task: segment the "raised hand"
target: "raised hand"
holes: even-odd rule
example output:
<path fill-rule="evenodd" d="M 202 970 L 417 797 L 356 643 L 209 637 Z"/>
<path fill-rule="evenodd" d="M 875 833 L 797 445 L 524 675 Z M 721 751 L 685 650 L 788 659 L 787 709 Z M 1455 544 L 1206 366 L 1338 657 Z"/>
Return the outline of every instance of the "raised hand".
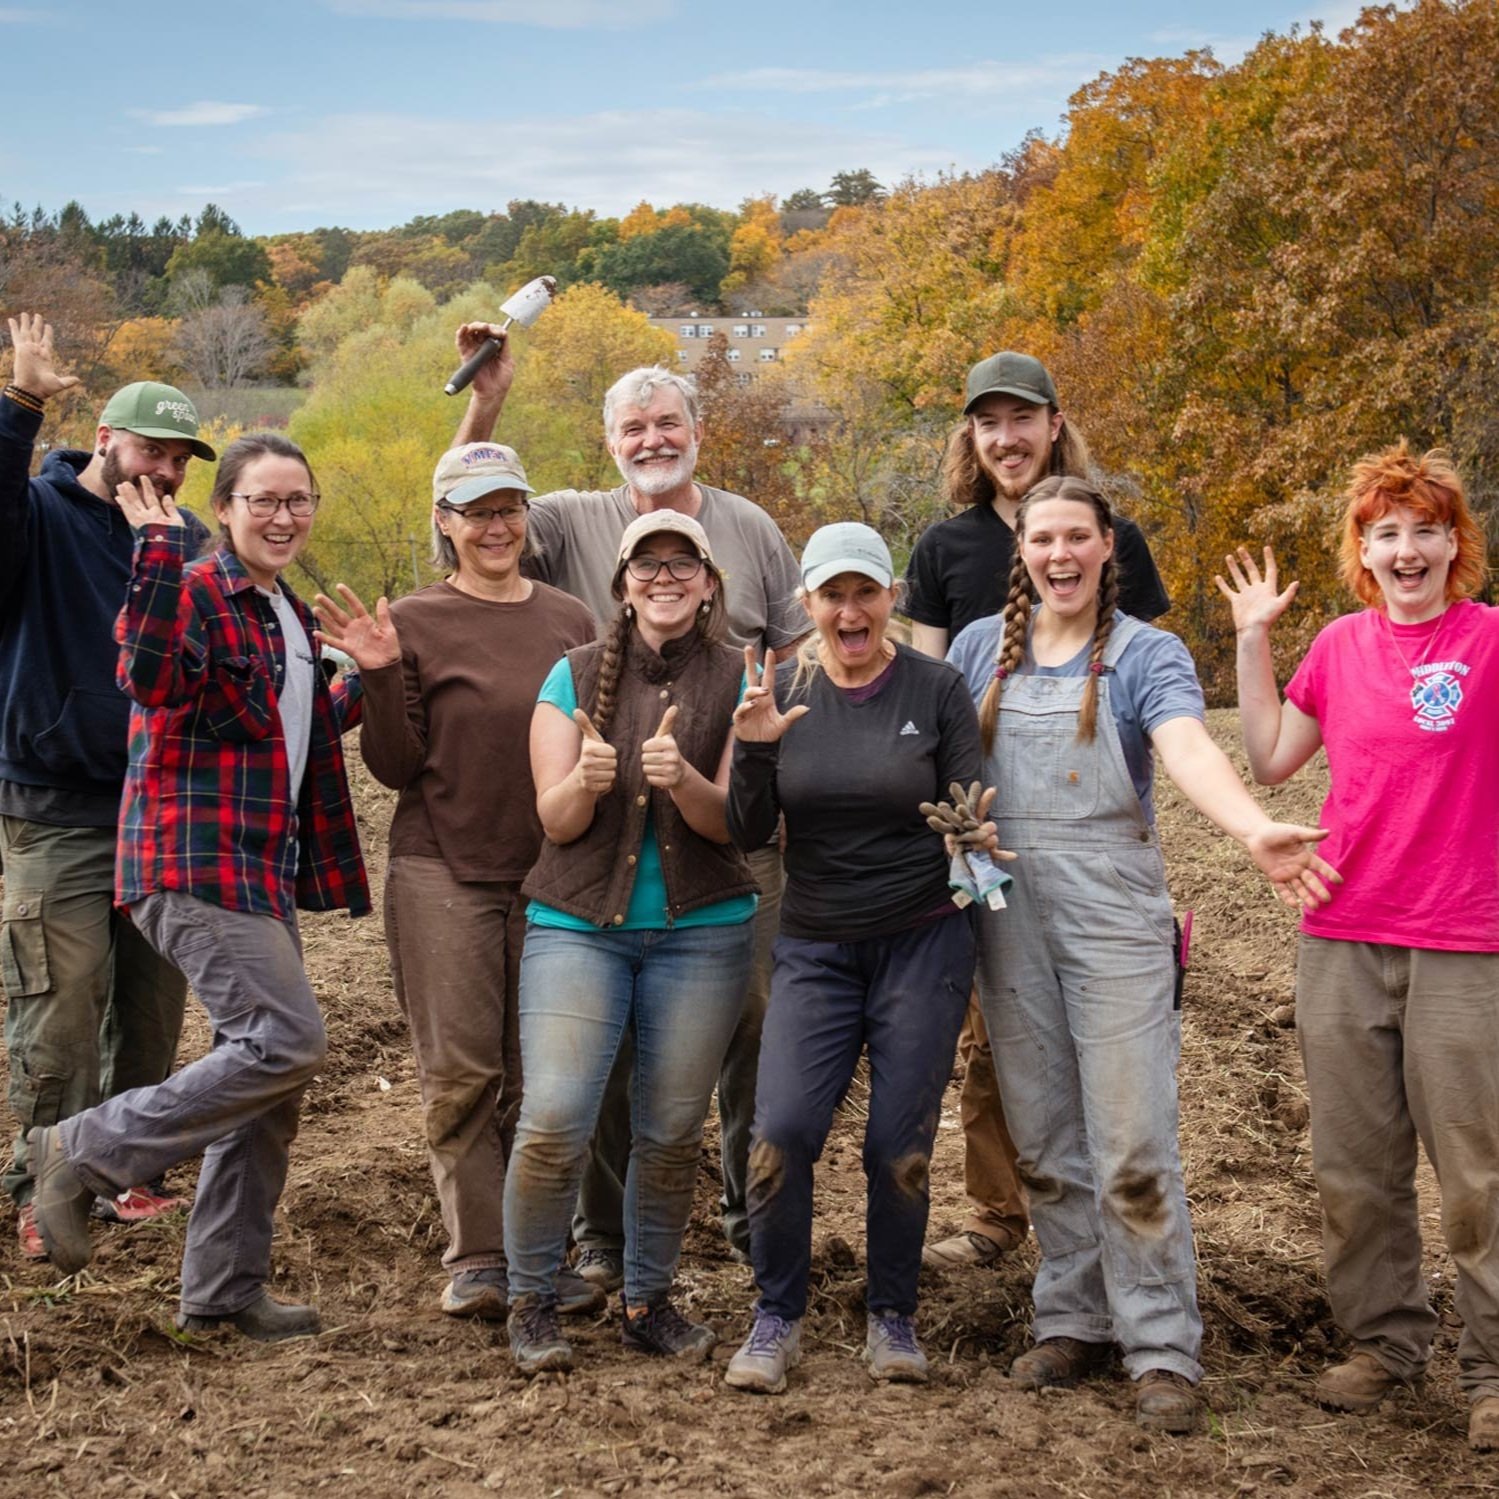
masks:
<path fill-rule="evenodd" d="M 149 476 L 143 475 L 136 481 L 124 481 L 117 487 L 115 496 L 121 510 L 130 526 L 137 531 L 150 524 L 181 528 L 184 523 L 170 494 L 157 495 Z"/>
<path fill-rule="evenodd" d="M 1330 830 L 1280 823 L 1270 823 L 1247 837 L 1245 846 L 1256 864 L 1275 887 L 1278 897 L 1288 905 L 1298 908 L 1312 908 L 1330 901 L 1333 892 L 1327 886 L 1343 883 L 1341 874 L 1317 854 L 1314 846 L 1328 836 Z"/>
<path fill-rule="evenodd" d="M 583 790 L 596 797 L 607 794 L 614 785 L 617 767 L 617 750 L 601 737 L 585 710 L 576 707 L 571 715 L 583 735 L 578 761 L 573 772 Z"/>
<path fill-rule="evenodd" d="M 11 378 L 16 386 L 44 400 L 78 384 L 77 376 L 59 374 L 56 369 L 52 327 L 40 315 L 23 312 L 7 319 L 14 352 L 14 366 Z"/>
<path fill-rule="evenodd" d="M 772 743 L 780 740 L 792 723 L 810 711 L 808 705 L 797 705 L 783 713 L 776 703 L 774 692 L 775 671 L 777 660 L 774 650 L 766 650 L 763 668 L 756 658 L 755 647 L 747 645 L 744 649 L 747 689 L 733 716 L 734 734 L 739 741 L 749 743 Z"/>
<path fill-rule="evenodd" d="M 1225 561 L 1233 582 L 1232 586 L 1219 574 L 1213 578 L 1220 592 L 1229 600 L 1236 632 L 1241 634 L 1254 630 L 1268 630 L 1282 615 L 1296 596 L 1300 584 L 1293 580 L 1284 591 L 1278 593 L 1278 571 L 1272 547 L 1264 547 L 1264 571 L 1263 576 L 1247 548 L 1240 546 L 1235 554 L 1226 555 Z"/>
<path fill-rule="evenodd" d="M 647 782 L 654 787 L 670 790 L 680 785 L 687 775 L 687 764 L 681 756 L 672 732 L 678 713 L 678 705 L 674 704 L 667 708 L 654 735 L 642 743 L 642 766 Z"/>
<path fill-rule="evenodd" d="M 513 382 L 515 367 L 508 333 L 500 325 L 486 322 L 471 322 L 460 325 L 455 336 L 455 342 L 462 362 L 466 362 L 491 336 L 501 342 L 500 352 L 483 366 L 473 379 L 471 388 L 475 396 L 484 402 L 503 402 Z"/>
<path fill-rule="evenodd" d="M 320 592 L 315 596 L 314 611 L 321 628 L 317 632 L 320 640 L 350 656 L 361 670 L 373 670 L 397 663 L 400 659 L 400 645 L 385 596 L 377 599 L 375 613 L 372 617 L 356 594 L 346 585 L 339 584 L 335 586 L 342 599 L 342 606 Z"/>

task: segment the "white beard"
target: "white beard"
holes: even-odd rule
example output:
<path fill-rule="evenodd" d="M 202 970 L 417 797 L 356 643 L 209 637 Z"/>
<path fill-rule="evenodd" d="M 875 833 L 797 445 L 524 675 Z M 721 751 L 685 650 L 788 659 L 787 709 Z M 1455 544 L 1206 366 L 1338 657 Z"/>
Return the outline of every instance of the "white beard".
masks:
<path fill-rule="evenodd" d="M 640 493 L 653 497 L 669 492 L 691 479 L 695 469 L 698 447 L 695 442 L 679 451 L 675 462 L 665 466 L 657 464 L 638 466 L 639 453 L 634 461 L 615 456 L 616 466 L 625 482 Z M 641 452 L 659 453 L 659 448 Z"/>

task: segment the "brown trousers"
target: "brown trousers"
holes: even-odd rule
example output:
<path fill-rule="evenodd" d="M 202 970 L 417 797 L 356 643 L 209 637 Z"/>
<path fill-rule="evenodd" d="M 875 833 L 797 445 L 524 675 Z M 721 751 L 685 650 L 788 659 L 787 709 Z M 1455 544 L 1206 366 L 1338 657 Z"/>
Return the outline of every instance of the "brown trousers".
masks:
<path fill-rule="evenodd" d="M 524 939 L 526 902 L 517 883 L 465 883 L 454 880 L 443 860 L 403 855 L 391 859 L 386 883 L 384 914 L 396 996 L 409 1024 L 421 1093 L 428 1155 L 449 1245 L 441 1261 L 450 1273 L 505 1265 L 502 1204 L 505 1175 L 520 1107 L 522 1079 L 518 1013 L 519 966 Z"/>
<path fill-rule="evenodd" d="M 1301 936 L 1298 961 L 1297 1024 L 1310 1095 L 1313 1166 L 1322 1206 L 1325 1268 L 1330 1306 L 1341 1330 L 1396 1375 L 1407 1379 L 1424 1368 L 1437 1323 L 1421 1273 L 1421 1239 L 1414 1179 L 1419 1137 L 1441 1185 L 1441 1225 L 1455 1271 L 1455 1304 L 1464 1326 L 1458 1343 L 1459 1383 L 1472 1400 L 1499 1394 L 1499 954 L 1442 951 Z"/>
<path fill-rule="evenodd" d="M 965 1138 L 964 1184 L 971 1203 L 971 1210 L 963 1231 L 979 1233 L 1008 1249 L 1024 1239 L 1029 1227 L 1027 1199 L 1018 1175 L 1016 1150 L 1006 1121 L 987 1030 L 975 991 L 970 997 L 966 1019 L 958 1040 L 958 1055 L 966 1070 L 960 1096 L 960 1116 Z"/>

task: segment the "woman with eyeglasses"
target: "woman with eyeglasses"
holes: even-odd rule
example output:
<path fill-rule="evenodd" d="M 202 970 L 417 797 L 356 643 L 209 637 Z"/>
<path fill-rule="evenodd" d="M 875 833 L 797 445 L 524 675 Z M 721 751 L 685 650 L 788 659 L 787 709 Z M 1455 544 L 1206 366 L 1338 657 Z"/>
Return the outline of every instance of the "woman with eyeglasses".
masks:
<path fill-rule="evenodd" d="M 154 1087 L 129 1090 L 52 1128 L 33 1131 L 38 1226 L 54 1265 L 73 1274 L 90 1260 L 89 1215 L 93 1200 L 204 1154 L 182 1262 L 179 1328 L 196 1331 L 225 1323 L 262 1342 L 317 1333 L 316 1309 L 270 1298 L 272 1214 L 283 1189 L 303 1092 L 326 1056 L 324 1025 L 303 965 L 296 909 L 369 911 L 369 897 L 341 749 L 341 733 L 359 717 L 359 677 L 330 686 L 317 668 L 313 616 L 286 583 L 285 572 L 306 545 L 319 497 L 313 474 L 299 448 L 276 433 L 240 437 L 223 454 L 209 502 L 221 526 L 218 549 L 189 565 L 185 527 L 170 495 L 157 495 L 148 477 L 119 485 L 116 500 L 137 535 L 131 584 L 117 627 L 122 685 L 132 700 L 129 761 L 120 819 L 116 901 L 151 944 L 184 972 L 213 1023 L 213 1049 Z"/>
<path fill-rule="evenodd" d="M 567 653 L 543 684 L 531 729 L 531 758 L 545 843 L 524 889 L 531 899 L 521 978 L 521 1038 L 526 1084 L 505 1195 L 512 1354 L 523 1372 L 571 1368 L 572 1352 L 558 1330 L 559 1274 L 580 1175 L 612 1066 L 627 1028 L 636 1042 L 631 1080 L 634 1131 L 625 1190 L 621 1342 L 632 1352 L 703 1359 L 718 1339 L 711 1328 L 684 1318 L 670 1299 L 681 1239 L 690 1214 L 704 1118 L 723 1057 L 739 1019 L 752 949 L 756 888 L 744 858 L 730 845 L 725 813 L 732 715 L 741 690 L 742 657 L 722 643 L 723 582 L 700 524 L 669 508 L 641 516 L 624 530 L 612 590 L 622 606 L 601 642 Z"/>
<path fill-rule="evenodd" d="M 507 1307 L 502 1207 L 505 1176 L 522 1090 L 517 980 L 526 925 L 521 886 L 542 845 L 528 750 L 531 717 L 541 683 L 560 655 L 595 638 L 593 615 L 574 598 L 522 575 L 530 485 L 513 449 L 488 442 L 463 445 L 444 454 L 433 475 L 432 554 L 447 576 L 370 614 L 347 588 L 341 606 L 319 594 L 325 640 L 354 656 L 366 685 L 360 750 L 375 778 L 400 793 L 391 829 L 383 911 L 396 995 L 408 1022 L 421 1090 L 427 1150 L 447 1240 L 440 1308 L 450 1316 L 503 1320 Z M 559 1300 L 566 1311 L 593 1311 L 603 1293 L 569 1270 L 559 1280 Z"/>

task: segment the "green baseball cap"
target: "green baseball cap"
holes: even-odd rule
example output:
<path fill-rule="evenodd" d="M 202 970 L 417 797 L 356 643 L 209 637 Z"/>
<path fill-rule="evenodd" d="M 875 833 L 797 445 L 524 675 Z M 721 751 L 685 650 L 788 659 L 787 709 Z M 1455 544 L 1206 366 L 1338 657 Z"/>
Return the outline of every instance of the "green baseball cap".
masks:
<path fill-rule="evenodd" d="M 99 418 L 99 424 L 153 438 L 180 440 L 188 443 L 195 456 L 211 462 L 217 459 L 216 450 L 198 437 L 199 419 L 194 405 L 181 390 L 163 383 L 146 381 L 127 385 L 112 396 Z"/>
<path fill-rule="evenodd" d="M 997 394 L 1010 395 L 1035 405 L 1047 405 L 1060 409 L 1057 394 L 1050 376 L 1042 363 L 1034 357 L 1013 351 L 1004 351 L 989 357 L 974 366 L 967 375 L 964 414 L 969 414 L 976 403 L 986 395 Z"/>

